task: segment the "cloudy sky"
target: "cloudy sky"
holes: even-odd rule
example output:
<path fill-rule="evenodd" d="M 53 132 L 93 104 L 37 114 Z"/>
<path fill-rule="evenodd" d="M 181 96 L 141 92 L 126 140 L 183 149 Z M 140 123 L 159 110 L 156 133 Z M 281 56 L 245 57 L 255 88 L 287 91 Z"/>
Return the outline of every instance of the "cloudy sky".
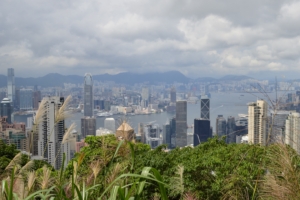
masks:
<path fill-rule="evenodd" d="M 126 71 L 139 72 L 177 70 L 190 77 L 202 77 L 207 76 L 218 77 L 229 74 L 259 76 L 278 75 L 296 78 L 300 78 L 300 1 L 260 0 L 162 0 L 158 1 L 148 0 L 113 0 L 107 1 L 97 0 L 0 0 L 0 74 L 6 74 L 6 69 L 10 67 L 15 68 L 15 76 L 32 77 L 44 75 L 48 73 L 75 74 L 82 75 L 86 72 L 97 74 L 109 73 L 113 74 Z"/>

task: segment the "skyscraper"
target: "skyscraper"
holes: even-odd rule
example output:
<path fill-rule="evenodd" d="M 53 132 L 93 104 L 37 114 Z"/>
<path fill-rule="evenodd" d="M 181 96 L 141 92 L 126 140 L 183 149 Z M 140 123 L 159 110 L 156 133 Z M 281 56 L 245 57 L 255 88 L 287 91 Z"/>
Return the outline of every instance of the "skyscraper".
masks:
<path fill-rule="evenodd" d="M 39 124 L 38 129 L 38 155 L 42 157 L 50 164 L 56 169 L 59 169 L 62 163 L 62 157 L 64 148 L 62 143 L 63 137 L 65 130 L 65 124 L 64 120 L 58 122 L 55 120 L 56 112 L 64 103 L 64 97 L 44 97 L 44 104 L 45 112 L 42 120 Z"/>
<path fill-rule="evenodd" d="M 91 117 L 93 116 L 93 107 L 94 109 L 93 102 L 94 104 L 93 97 L 93 82 L 92 75 L 88 73 L 86 73 L 84 79 L 84 116 Z"/>
<path fill-rule="evenodd" d="M 176 104 L 176 137 L 175 141 L 176 147 L 185 147 L 187 144 L 187 102 L 185 101 L 177 101 Z"/>
<path fill-rule="evenodd" d="M 267 115 L 268 105 L 266 101 L 262 100 L 257 100 L 257 102 L 253 102 L 248 104 L 248 135 L 249 143 L 253 144 L 257 144 L 266 145 L 267 133 L 267 119 L 268 119 Z"/>
<path fill-rule="evenodd" d="M 294 113 L 289 114 L 288 118 L 286 120 L 285 129 L 286 127 L 285 134 L 285 143 L 289 145 L 299 154 L 300 152 L 300 113 L 292 112 Z"/>
<path fill-rule="evenodd" d="M 12 110 L 13 110 L 12 106 L 12 102 L 9 100 L 11 99 L 5 98 L 1 101 L 0 106 L 0 111 L 1 117 L 7 117 L 7 121 L 8 123 L 12 123 L 11 118 Z"/>
<path fill-rule="evenodd" d="M 168 146 L 168 148 L 171 148 L 171 128 L 169 123 L 167 123 L 163 125 L 163 144 L 169 145 Z"/>
<path fill-rule="evenodd" d="M 291 112 L 289 111 L 281 110 L 277 110 L 279 111 L 271 111 L 271 120 L 269 124 L 270 124 L 271 132 L 270 138 L 269 138 L 271 142 L 274 142 L 283 141 L 285 129 L 285 126 L 286 120 Z"/>
<path fill-rule="evenodd" d="M 95 136 L 96 134 L 96 118 L 94 117 L 84 117 L 82 118 L 81 119 L 81 136 L 84 138 L 89 135 Z"/>
<path fill-rule="evenodd" d="M 13 107 L 14 106 L 15 100 L 15 84 L 14 69 L 12 68 L 8 68 L 7 73 L 7 95 L 8 99 L 10 99 L 12 103 Z"/>
<path fill-rule="evenodd" d="M 143 87 L 142 90 L 142 107 L 148 107 L 148 106 L 150 103 L 151 96 L 150 91 L 148 87 Z"/>
<path fill-rule="evenodd" d="M 139 135 L 141 139 L 139 140 L 143 143 L 147 142 L 146 141 L 146 139 L 144 129 L 144 124 L 143 123 L 139 123 L 138 126 L 138 135 Z"/>
<path fill-rule="evenodd" d="M 39 101 L 41 101 L 41 91 L 37 91 L 37 90 L 33 92 L 33 109 L 37 110 L 39 105 Z"/>
<path fill-rule="evenodd" d="M 194 119 L 194 146 L 196 146 L 200 144 L 201 143 L 208 141 L 208 138 L 212 137 L 212 132 L 210 126 L 210 121 L 206 119 Z"/>
<path fill-rule="evenodd" d="M 236 134 L 237 136 L 236 132 L 237 134 L 236 129 L 236 125 L 235 118 L 231 116 L 230 115 L 227 119 L 227 133 L 226 142 L 229 143 L 236 143 Z"/>
<path fill-rule="evenodd" d="M 206 97 L 201 98 L 201 102 L 200 107 L 201 105 L 201 118 L 204 119 L 210 120 L 210 100 L 209 98 L 205 96 Z"/>
<path fill-rule="evenodd" d="M 33 108 L 33 91 L 30 89 L 21 89 L 20 92 L 20 110 L 32 110 Z"/>
<path fill-rule="evenodd" d="M 172 87 L 170 91 L 170 102 L 172 103 L 176 103 L 176 91 L 175 87 Z"/>
<path fill-rule="evenodd" d="M 225 136 L 226 134 L 226 119 L 222 116 L 224 115 L 218 115 L 217 119 L 216 120 L 216 134 L 218 137 Z"/>
<path fill-rule="evenodd" d="M 171 148 L 175 148 L 176 144 L 175 145 L 176 135 L 176 117 L 173 117 L 170 121 L 170 125 L 171 141 Z"/>
<path fill-rule="evenodd" d="M 160 128 L 158 124 L 151 124 L 151 123 L 144 126 L 144 130 L 146 141 L 145 143 L 149 145 L 153 149 L 162 144 L 163 138 L 160 137 Z"/>

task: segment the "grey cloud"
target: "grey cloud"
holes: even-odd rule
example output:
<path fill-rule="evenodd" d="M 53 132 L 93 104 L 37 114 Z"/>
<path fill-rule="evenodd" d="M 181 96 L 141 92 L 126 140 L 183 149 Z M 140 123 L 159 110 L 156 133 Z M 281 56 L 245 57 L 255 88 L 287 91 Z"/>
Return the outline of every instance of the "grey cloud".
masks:
<path fill-rule="evenodd" d="M 73 0 L 62 1 L 54 0 L 33 1 L 1 0 L 0 5 L 0 73 L 6 73 L 6 68 L 11 67 L 16 68 L 16 74 L 24 76 L 39 76 L 51 72 L 57 72 L 67 74 L 82 74 L 86 72 L 91 72 L 95 74 L 108 73 L 116 73 L 126 71 L 155 71 L 178 70 L 189 76 L 218 76 L 226 74 L 255 74 L 262 70 L 275 71 L 299 70 L 300 30 L 298 24 L 300 17 L 300 3 L 292 1 L 266 0 L 241 1 L 237 0 L 219 1 L 215 0 L 209 1 L 173 0 L 157 1 L 143 0 L 139 1 L 131 0 L 114 0 L 105 2 L 96 0 L 85 1 Z"/>

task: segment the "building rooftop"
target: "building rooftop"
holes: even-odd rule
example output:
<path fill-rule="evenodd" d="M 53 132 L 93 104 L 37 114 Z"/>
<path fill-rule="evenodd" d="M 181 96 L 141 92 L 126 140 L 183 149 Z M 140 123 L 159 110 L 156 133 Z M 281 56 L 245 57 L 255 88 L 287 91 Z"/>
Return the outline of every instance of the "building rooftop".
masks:
<path fill-rule="evenodd" d="M 116 130 L 121 131 L 129 131 L 134 129 L 128 124 L 129 123 L 124 122 L 119 126 L 120 127 Z"/>
<path fill-rule="evenodd" d="M 10 103 L 12 101 L 8 98 L 4 98 L 1 102 L 2 103 Z"/>

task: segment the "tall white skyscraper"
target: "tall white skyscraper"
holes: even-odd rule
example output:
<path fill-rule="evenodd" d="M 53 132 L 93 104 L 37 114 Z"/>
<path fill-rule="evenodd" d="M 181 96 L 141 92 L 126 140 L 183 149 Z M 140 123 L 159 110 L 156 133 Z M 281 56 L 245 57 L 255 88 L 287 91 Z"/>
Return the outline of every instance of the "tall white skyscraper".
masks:
<path fill-rule="evenodd" d="M 62 142 L 65 129 L 65 125 L 64 121 L 55 122 L 55 112 L 61 107 L 64 102 L 64 97 L 44 97 L 45 101 L 44 102 L 45 112 L 42 120 L 39 124 L 38 129 L 38 155 L 42 157 L 50 164 L 56 169 L 59 169 L 62 163 L 62 157 L 64 149 Z"/>
<path fill-rule="evenodd" d="M 93 93 L 93 82 L 92 75 L 88 73 L 86 73 L 84 79 L 84 96 L 83 94 L 84 100 L 84 116 L 90 117 L 94 116 L 93 113 L 94 106 Z"/>
<path fill-rule="evenodd" d="M 15 84 L 14 69 L 12 68 L 8 68 L 7 73 L 7 96 L 11 101 L 13 106 L 15 103 Z"/>
<path fill-rule="evenodd" d="M 298 113 L 294 112 L 294 113 L 289 114 L 287 120 L 286 118 L 285 127 L 285 143 L 289 145 L 294 149 L 296 150 L 299 155 L 300 151 L 300 113 Z"/>
<path fill-rule="evenodd" d="M 268 115 L 267 117 L 268 106 L 267 102 L 263 100 L 257 100 L 257 102 L 253 102 L 248 104 L 248 140 L 250 144 L 257 144 L 266 145 L 267 139 L 267 125 Z"/>

